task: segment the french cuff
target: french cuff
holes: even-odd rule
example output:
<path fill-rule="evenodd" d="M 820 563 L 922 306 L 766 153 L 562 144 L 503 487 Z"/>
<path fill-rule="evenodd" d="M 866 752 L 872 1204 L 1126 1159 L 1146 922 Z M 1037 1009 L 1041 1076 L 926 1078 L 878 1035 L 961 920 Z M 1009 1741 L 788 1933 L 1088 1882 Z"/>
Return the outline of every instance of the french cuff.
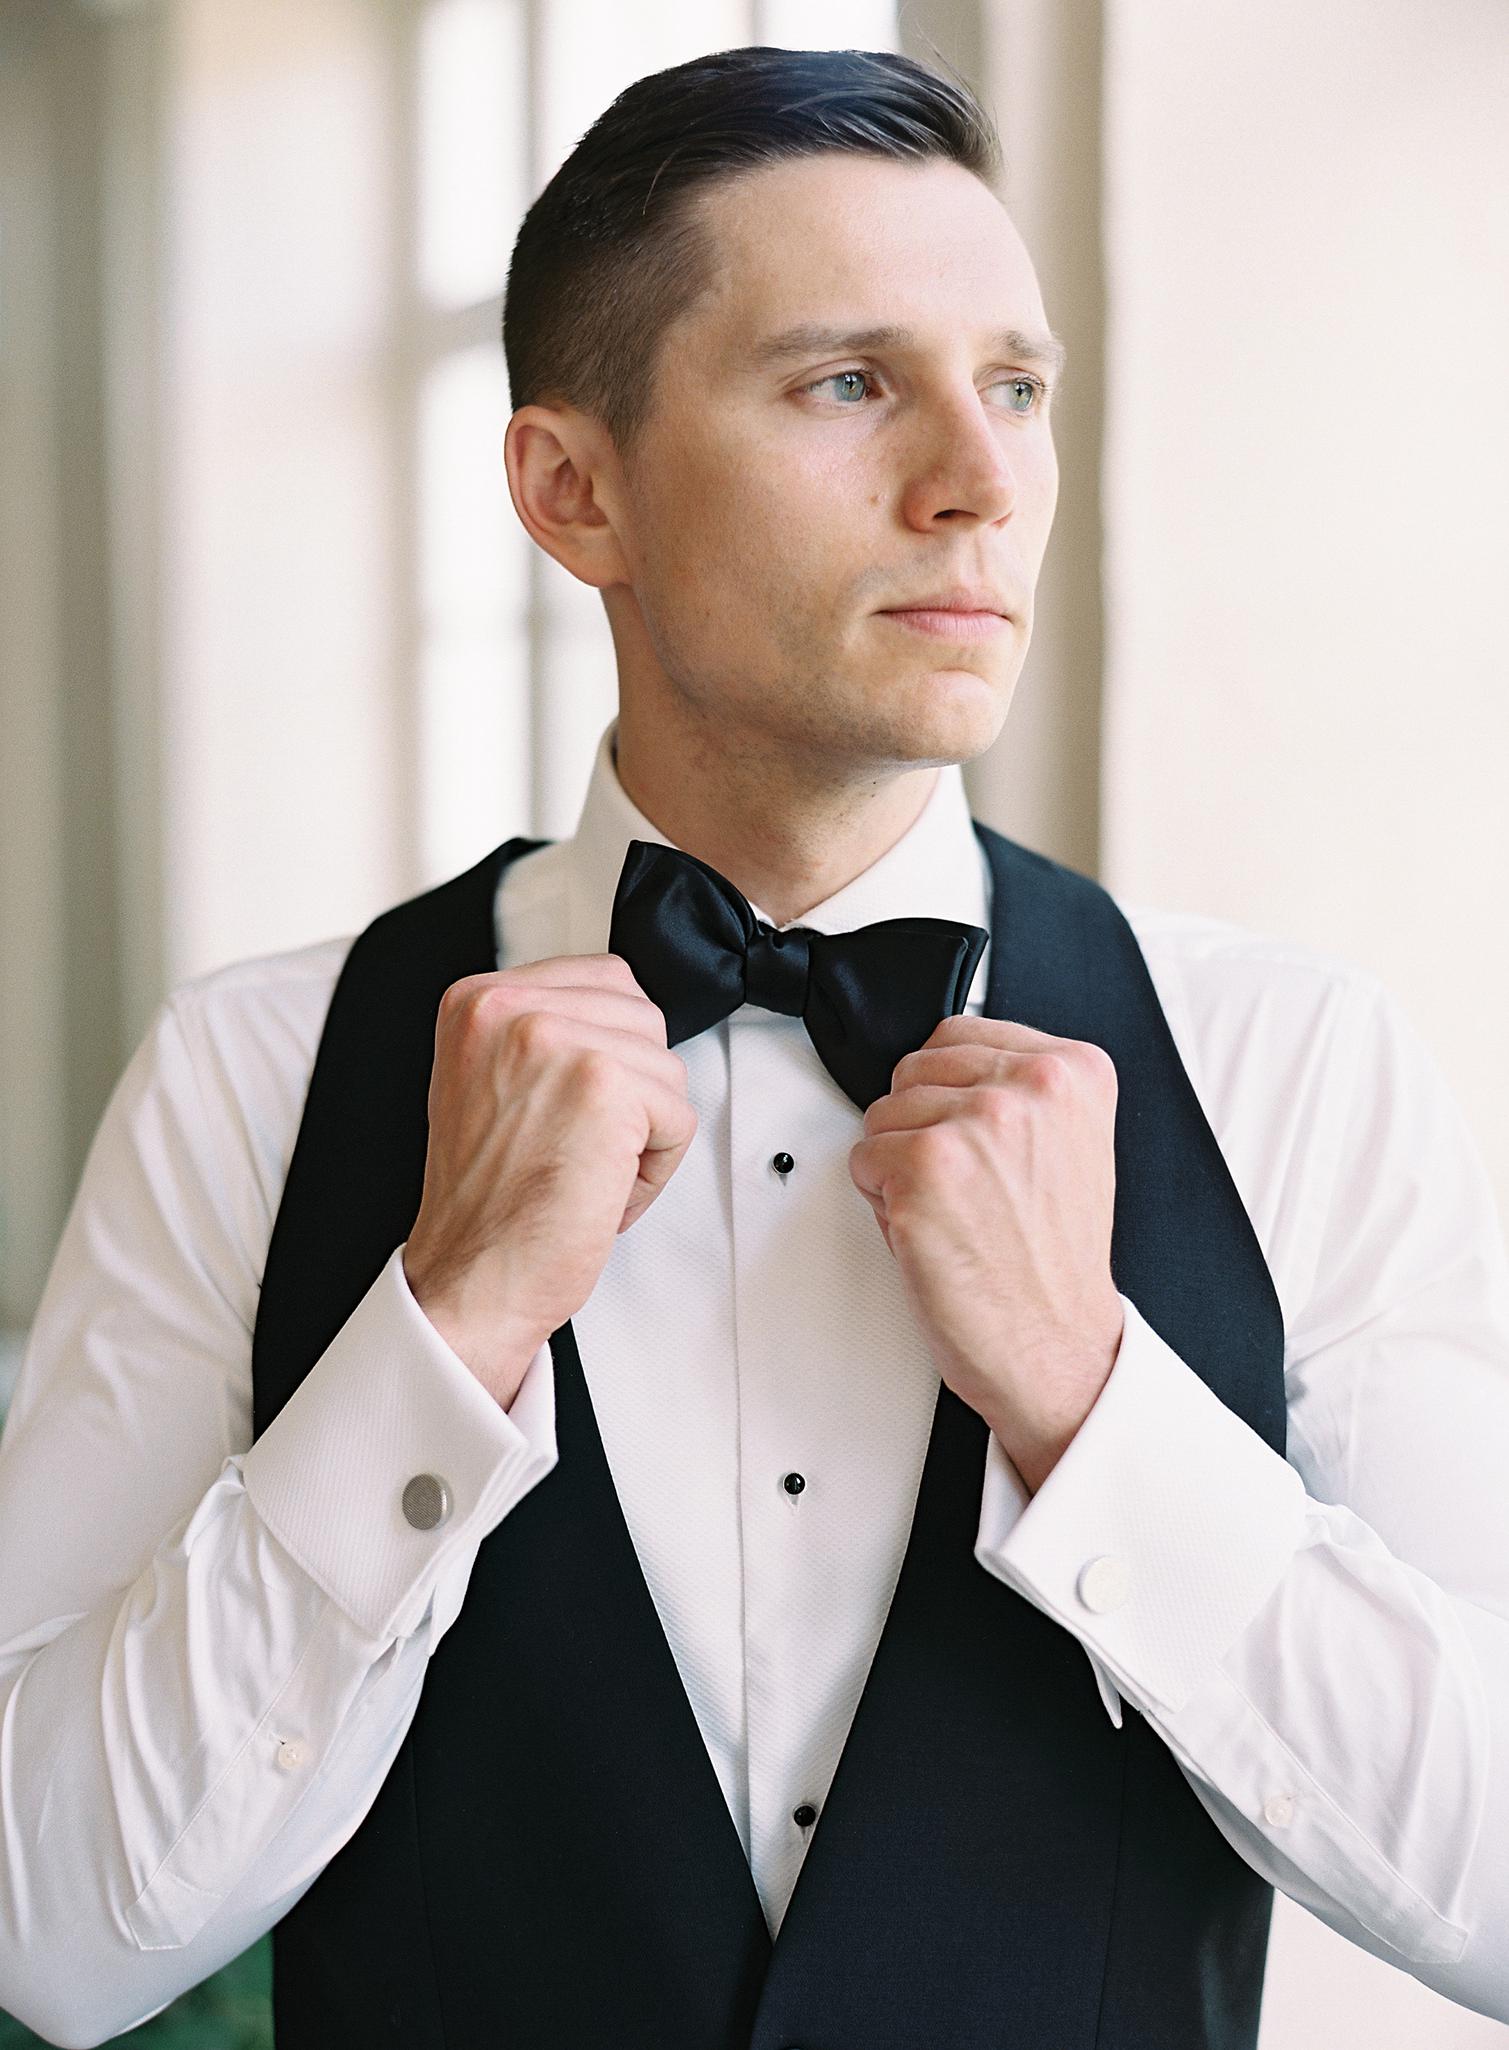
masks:
<path fill-rule="evenodd" d="M 1078 1637 L 1093 1662 L 1139 1710 L 1178 1711 L 1266 1602 L 1303 1539 L 1306 1497 L 1300 1474 L 1216 1396 L 1123 1295 L 1125 1327 L 1114 1367 L 1095 1404 L 1042 1486 L 1030 1497 L 1002 1451 L 993 1494 L 990 1459 L 976 1557 L 984 1567 Z"/>
<path fill-rule="evenodd" d="M 411 1632 L 422 1621 L 435 1588 L 453 1562 L 469 1567 L 482 1540 L 556 1463 L 554 1389 L 548 1342 L 535 1356 L 509 1410 L 502 1408 L 439 1334 L 411 1295 L 399 1246 L 331 1344 L 242 1460 L 243 1483 L 255 1509 L 292 1557 L 358 1626 L 382 1643 Z"/>
<path fill-rule="evenodd" d="M 1004 1580 L 996 1562 L 1006 1536 L 1034 1498 L 993 1430 L 988 1439 L 981 1508 L 974 1555 L 980 1564 Z M 1122 1725 L 1121 1699 L 1110 1673 L 1091 1645 L 1084 1645 L 1098 1691 L 1112 1725 L 1119 1729 Z"/>

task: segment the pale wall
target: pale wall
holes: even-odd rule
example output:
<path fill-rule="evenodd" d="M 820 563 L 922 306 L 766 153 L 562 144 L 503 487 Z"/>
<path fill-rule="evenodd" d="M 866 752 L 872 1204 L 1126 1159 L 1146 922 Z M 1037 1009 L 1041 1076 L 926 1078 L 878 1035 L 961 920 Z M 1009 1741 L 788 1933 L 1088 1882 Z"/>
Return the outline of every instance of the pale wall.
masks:
<path fill-rule="evenodd" d="M 1103 877 L 1130 898 L 1209 911 L 1336 950 L 1385 976 L 1456 1083 L 1509 1204 L 1509 1094 L 1502 1077 L 1509 966 L 1503 899 L 1509 880 L 1509 628 L 1504 593 L 1509 526 L 1509 13 L 1502 1 L 1312 0 L 1121 0 L 1107 9 L 1107 654 Z"/>
<path fill-rule="evenodd" d="M 1509 13 L 1500 0 L 1329 0 L 1157 0 L 1107 0 L 1104 64 L 1107 289 L 1106 672 L 1101 876 L 1131 900 L 1206 911 L 1322 946 L 1382 973 L 1425 1034 L 1466 1107 L 1509 1210 L 1509 1092 L 1502 1079 L 1509 964 L 1502 899 L 1509 881 L 1509 632 L 1502 595 L 1509 548 Z M 1260 2050 L 1481 2050 L 1509 2043 L 1509 2029 L 1455 2008 L 1278 1897 Z"/>

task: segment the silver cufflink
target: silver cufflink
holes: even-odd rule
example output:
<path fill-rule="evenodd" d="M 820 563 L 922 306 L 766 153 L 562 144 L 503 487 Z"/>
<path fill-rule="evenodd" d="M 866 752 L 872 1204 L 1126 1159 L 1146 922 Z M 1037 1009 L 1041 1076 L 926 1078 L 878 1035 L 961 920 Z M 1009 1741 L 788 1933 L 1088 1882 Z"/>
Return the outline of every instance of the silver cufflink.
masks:
<path fill-rule="evenodd" d="M 412 1477 L 404 1487 L 402 1498 L 403 1513 L 412 1527 L 422 1530 L 430 1530 L 442 1524 L 452 1512 L 452 1497 L 449 1485 L 440 1477 L 426 1472 Z"/>

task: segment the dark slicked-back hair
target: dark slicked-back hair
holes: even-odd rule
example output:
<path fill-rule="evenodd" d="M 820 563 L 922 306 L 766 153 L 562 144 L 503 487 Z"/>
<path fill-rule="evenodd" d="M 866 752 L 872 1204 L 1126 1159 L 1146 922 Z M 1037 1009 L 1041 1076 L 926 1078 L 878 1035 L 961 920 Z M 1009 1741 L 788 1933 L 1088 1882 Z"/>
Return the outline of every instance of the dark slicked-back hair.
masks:
<path fill-rule="evenodd" d="M 964 80 L 942 75 L 903 55 L 859 50 L 813 51 L 753 46 L 712 53 L 641 78 L 620 93 L 589 128 L 531 206 L 519 230 L 508 273 L 502 332 L 513 407 L 550 401 L 570 403 L 606 426 L 622 459 L 629 456 L 651 410 L 660 337 L 712 282 L 716 256 L 695 200 L 712 185 L 760 165 L 826 151 L 953 161 L 997 191 L 1002 159 L 996 124 Z"/>

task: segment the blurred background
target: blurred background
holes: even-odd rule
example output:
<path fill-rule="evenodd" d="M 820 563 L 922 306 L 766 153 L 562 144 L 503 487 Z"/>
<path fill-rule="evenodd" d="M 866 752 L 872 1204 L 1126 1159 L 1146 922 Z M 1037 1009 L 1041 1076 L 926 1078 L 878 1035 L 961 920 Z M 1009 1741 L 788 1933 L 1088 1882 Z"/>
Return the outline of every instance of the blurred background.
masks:
<path fill-rule="evenodd" d="M 1509 620 L 1509 6 L 1491 0 L 831 0 L 85 0 L 0 0 L 0 1321 L 0 1405 L 103 1102 L 165 991 L 220 962 L 345 933 L 513 834 L 568 835 L 616 686 L 601 602 L 529 543 L 509 504 L 501 452 L 509 400 L 497 325 L 508 254 L 523 210 L 594 117 L 630 79 L 704 51 L 750 43 L 898 49 L 958 66 L 996 110 L 1007 158 L 1006 191 L 1071 359 L 1055 418 L 1063 482 L 1028 661 L 1002 739 L 966 772 L 975 814 L 1144 904 L 1199 910 L 1321 946 L 1382 974 L 1427 1039 L 1462 1101 L 1509 1213 L 1509 1093 L 1501 1080 L 1509 990 Z M 1347 1944 L 1279 1897 L 1260 2050 L 1505 2050 L 1509 2035 Z M 192 2050 L 266 2042 L 266 1946 L 130 2039 Z"/>

